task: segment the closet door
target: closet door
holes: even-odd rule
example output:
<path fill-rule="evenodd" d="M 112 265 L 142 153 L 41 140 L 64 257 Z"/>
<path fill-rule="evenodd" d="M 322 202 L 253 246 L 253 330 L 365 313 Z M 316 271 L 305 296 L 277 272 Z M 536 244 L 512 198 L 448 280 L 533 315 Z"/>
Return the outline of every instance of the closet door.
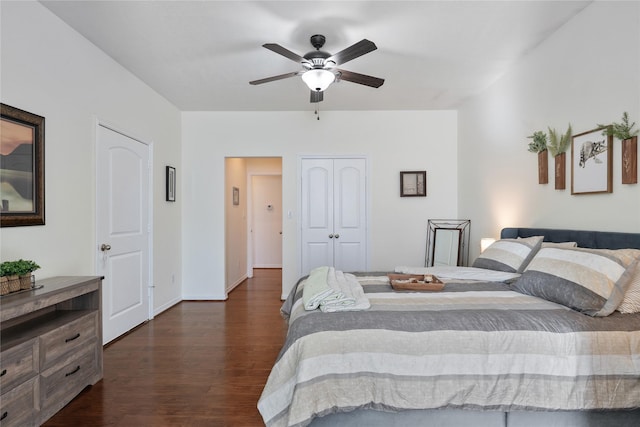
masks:
<path fill-rule="evenodd" d="M 302 191 L 301 197 L 302 235 L 302 275 L 306 275 L 314 268 L 325 265 L 333 265 L 333 259 L 334 255 L 332 238 L 333 234 L 333 159 L 302 159 L 301 175 Z"/>
<path fill-rule="evenodd" d="M 302 261 L 301 266 L 303 276 L 316 267 L 325 265 L 334 266 L 341 271 L 362 271 L 366 269 L 366 160 L 359 158 L 332 159 L 328 158 L 302 159 L 301 176 L 302 187 L 301 202 L 302 223 L 301 238 Z"/>
<path fill-rule="evenodd" d="M 334 257 L 334 265 L 336 269 L 343 271 L 364 271 L 366 267 L 366 166 L 365 159 L 334 159 L 334 189 L 333 193 L 334 209 L 333 213 L 334 223 L 333 231 Z"/>

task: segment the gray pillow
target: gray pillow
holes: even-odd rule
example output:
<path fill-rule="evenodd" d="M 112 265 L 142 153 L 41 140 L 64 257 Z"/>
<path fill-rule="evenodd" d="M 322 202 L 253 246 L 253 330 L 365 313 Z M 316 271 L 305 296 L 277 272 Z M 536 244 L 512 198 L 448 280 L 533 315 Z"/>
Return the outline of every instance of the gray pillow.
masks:
<path fill-rule="evenodd" d="M 633 249 L 610 250 L 606 249 L 566 248 L 541 248 L 522 275 L 513 285 L 513 290 L 561 304 L 583 313 L 593 316 L 606 316 L 612 313 L 622 301 L 634 269 L 640 255 L 640 250 Z"/>
<path fill-rule="evenodd" d="M 472 266 L 478 268 L 483 268 L 492 270 L 516 273 L 522 273 L 530 261 L 540 248 L 544 236 L 532 236 L 534 237 L 511 239 L 503 239 L 496 241 L 477 257 Z"/>

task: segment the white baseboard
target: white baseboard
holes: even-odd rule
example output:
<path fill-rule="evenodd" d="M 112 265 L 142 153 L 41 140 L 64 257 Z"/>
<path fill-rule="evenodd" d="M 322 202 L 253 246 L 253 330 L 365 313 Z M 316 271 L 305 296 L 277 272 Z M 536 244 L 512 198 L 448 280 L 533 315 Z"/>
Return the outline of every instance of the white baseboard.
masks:
<path fill-rule="evenodd" d="M 178 298 L 176 298 L 172 300 L 161 306 L 154 309 L 154 317 L 174 306 L 182 301 L 182 299 Z"/>
<path fill-rule="evenodd" d="M 241 284 L 242 282 L 248 278 L 248 277 L 246 274 L 241 277 L 235 282 L 228 286 L 226 290 L 228 294 L 230 292 L 234 289 L 234 288 Z"/>

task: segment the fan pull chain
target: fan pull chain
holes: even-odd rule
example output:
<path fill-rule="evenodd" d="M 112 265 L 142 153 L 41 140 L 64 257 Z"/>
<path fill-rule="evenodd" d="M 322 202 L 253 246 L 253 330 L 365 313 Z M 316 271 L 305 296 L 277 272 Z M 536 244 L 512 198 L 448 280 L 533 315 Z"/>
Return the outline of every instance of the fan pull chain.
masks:
<path fill-rule="evenodd" d="M 320 103 L 318 103 L 320 102 L 316 103 L 316 109 L 314 113 L 316 114 L 317 118 L 317 120 L 320 120 L 320 111 L 319 107 Z"/>

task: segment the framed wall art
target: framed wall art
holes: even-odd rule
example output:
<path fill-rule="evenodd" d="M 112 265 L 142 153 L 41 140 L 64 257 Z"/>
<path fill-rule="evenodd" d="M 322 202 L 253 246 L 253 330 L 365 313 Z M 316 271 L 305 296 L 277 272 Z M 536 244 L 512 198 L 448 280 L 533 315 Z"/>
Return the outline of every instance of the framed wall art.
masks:
<path fill-rule="evenodd" d="M 238 206 L 239 204 L 239 188 L 237 187 L 232 187 L 232 202 L 234 206 Z"/>
<path fill-rule="evenodd" d="M 1 115 L 0 120 L 0 184 L 2 188 L 0 210 L 0 227 L 20 226 L 45 225 L 44 145 L 45 139 L 45 118 L 5 104 L 0 104 Z"/>
<path fill-rule="evenodd" d="M 404 171 L 400 173 L 400 197 L 426 197 L 426 171 Z"/>
<path fill-rule="evenodd" d="M 175 202 L 176 198 L 176 171 L 175 167 L 170 166 L 166 166 L 166 201 Z"/>
<path fill-rule="evenodd" d="M 571 194 L 612 193 L 612 157 L 613 137 L 602 133 L 604 128 L 600 128 L 574 135 L 572 139 L 571 154 Z"/>

